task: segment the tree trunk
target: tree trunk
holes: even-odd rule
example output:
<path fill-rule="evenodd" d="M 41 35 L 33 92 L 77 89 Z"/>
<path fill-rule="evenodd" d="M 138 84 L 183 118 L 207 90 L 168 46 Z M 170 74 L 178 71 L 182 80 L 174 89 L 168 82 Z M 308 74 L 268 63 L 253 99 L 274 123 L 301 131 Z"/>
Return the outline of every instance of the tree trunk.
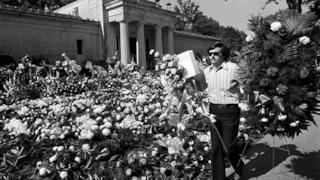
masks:
<path fill-rule="evenodd" d="M 286 0 L 287 4 L 288 4 L 288 8 L 294 10 L 295 10 L 299 13 L 303 12 L 302 11 L 302 6 L 301 8 L 302 4 L 302 0 Z"/>
<path fill-rule="evenodd" d="M 297 11 L 298 13 L 302 13 L 302 0 L 298 0 L 296 6 L 297 7 Z"/>

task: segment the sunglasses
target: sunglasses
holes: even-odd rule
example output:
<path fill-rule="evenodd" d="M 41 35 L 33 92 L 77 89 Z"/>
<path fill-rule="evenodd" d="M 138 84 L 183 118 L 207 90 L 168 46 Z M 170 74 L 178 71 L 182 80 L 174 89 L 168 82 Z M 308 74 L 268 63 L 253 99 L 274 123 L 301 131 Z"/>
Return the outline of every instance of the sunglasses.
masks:
<path fill-rule="evenodd" d="M 219 56 L 221 54 L 218 52 L 213 52 L 211 53 L 210 51 L 209 55 L 212 56 L 210 55 Z"/>

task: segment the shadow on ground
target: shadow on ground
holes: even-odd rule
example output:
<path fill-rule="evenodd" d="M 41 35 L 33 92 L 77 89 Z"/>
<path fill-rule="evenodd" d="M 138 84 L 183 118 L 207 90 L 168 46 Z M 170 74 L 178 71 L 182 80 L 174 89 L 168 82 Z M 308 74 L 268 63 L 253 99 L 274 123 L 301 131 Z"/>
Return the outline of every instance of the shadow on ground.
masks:
<path fill-rule="evenodd" d="M 304 155 L 300 152 L 296 150 L 296 145 L 290 144 L 285 145 L 278 147 L 273 148 L 268 145 L 263 143 L 258 143 L 260 144 L 255 144 L 247 151 L 246 156 L 247 161 L 248 161 L 244 168 L 244 174 L 243 178 L 246 179 L 255 178 L 263 175 L 267 173 L 274 168 L 287 159 L 288 159 L 289 155 L 287 149 L 289 149 L 291 157 L 293 155 L 301 157 L 301 161 L 303 164 L 302 159 L 304 159 Z M 291 169 L 290 165 L 287 169 Z M 317 160 L 312 160 L 315 161 Z"/>
<path fill-rule="evenodd" d="M 320 151 L 316 151 L 318 152 L 312 152 L 299 155 L 300 156 L 294 159 L 293 160 L 294 170 L 295 174 L 299 175 L 302 177 L 307 177 L 305 178 L 310 179 L 319 180 L 320 178 Z M 286 166 L 289 168 L 291 167 Z"/>

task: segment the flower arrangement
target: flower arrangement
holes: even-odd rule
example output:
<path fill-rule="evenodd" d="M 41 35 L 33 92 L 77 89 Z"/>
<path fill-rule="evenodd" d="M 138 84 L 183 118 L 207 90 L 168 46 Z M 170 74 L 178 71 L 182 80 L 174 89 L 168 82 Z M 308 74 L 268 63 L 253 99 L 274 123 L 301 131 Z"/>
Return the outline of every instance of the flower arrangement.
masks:
<path fill-rule="evenodd" d="M 153 74 L 128 71 L 124 68 L 115 75 L 102 74 L 100 78 L 83 77 L 75 74 L 64 77 L 53 76 L 41 78 L 36 78 L 41 86 L 52 90 L 52 95 L 47 94 L 35 99 L 25 98 L 0 105 L 0 160 L 0 177 L 16 179 L 87 179 L 93 178 L 108 179 L 163 178 L 204 178 L 209 176 L 208 171 L 210 164 L 207 157 L 210 152 L 209 136 L 205 130 L 195 129 L 187 123 L 180 123 L 177 127 L 166 112 L 170 103 L 170 99 L 166 98 L 167 94 L 163 90 L 159 77 Z M 80 87 L 85 86 L 81 92 L 59 93 L 56 83 L 62 83 L 71 84 L 79 83 Z M 191 109 L 195 110 L 197 106 L 191 105 Z"/>
<path fill-rule="evenodd" d="M 248 127 L 259 133 L 267 133 L 273 135 L 292 137 L 299 134 L 302 130 L 306 130 L 309 125 L 314 122 L 312 114 L 317 112 L 317 90 L 319 87 L 319 73 L 317 66 L 320 39 L 317 34 L 320 30 L 315 24 L 317 21 L 316 16 L 310 13 L 300 14 L 287 10 L 265 18 L 259 16 L 254 17 L 250 20 L 249 29 L 255 33 L 254 38 L 248 38 L 247 44 L 242 50 L 242 56 L 239 63 L 242 68 L 242 73 L 239 74 L 245 82 L 245 88 L 250 95 L 250 102 L 251 108 L 245 120 Z"/>

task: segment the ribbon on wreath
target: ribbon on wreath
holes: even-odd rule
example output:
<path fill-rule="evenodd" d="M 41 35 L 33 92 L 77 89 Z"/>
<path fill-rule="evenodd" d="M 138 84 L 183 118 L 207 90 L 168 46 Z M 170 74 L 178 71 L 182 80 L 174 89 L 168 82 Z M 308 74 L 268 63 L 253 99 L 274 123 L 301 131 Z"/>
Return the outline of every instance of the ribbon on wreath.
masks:
<path fill-rule="evenodd" d="M 273 105 L 276 110 L 280 112 L 285 112 L 285 108 L 284 99 L 280 97 L 276 96 L 275 95 L 272 99 L 267 95 L 263 94 L 258 91 L 253 91 L 254 95 L 254 99 L 256 103 L 261 103 L 258 105 L 264 105 L 272 100 L 273 100 Z"/>
<path fill-rule="evenodd" d="M 253 91 L 254 95 L 254 98 L 255 102 L 258 102 L 262 104 L 266 104 L 266 103 L 271 101 L 271 98 L 268 96 L 264 94 L 262 94 L 258 91 Z"/>
<path fill-rule="evenodd" d="M 279 96 L 275 96 L 273 97 L 274 105 L 274 106 L 278 111 L 283 112 L 285 111 L 285 107 L 283 98 L 277 97 Z"/>
<path fill-rule="evenodd" d="M 275 96 L 271 99 L 268 95 L 263 94 L 258 91 L 253 91 L 254 95 L 254 99 L 256 103 L 261 103 L 263 105 L 271 101 L 272 100 L 273 100 L 275 109 L 279 111 L 279 112 L 283 112 L 285 111 L 285 107 L 283 98 L 277 97 L 279 96 Z"/>

